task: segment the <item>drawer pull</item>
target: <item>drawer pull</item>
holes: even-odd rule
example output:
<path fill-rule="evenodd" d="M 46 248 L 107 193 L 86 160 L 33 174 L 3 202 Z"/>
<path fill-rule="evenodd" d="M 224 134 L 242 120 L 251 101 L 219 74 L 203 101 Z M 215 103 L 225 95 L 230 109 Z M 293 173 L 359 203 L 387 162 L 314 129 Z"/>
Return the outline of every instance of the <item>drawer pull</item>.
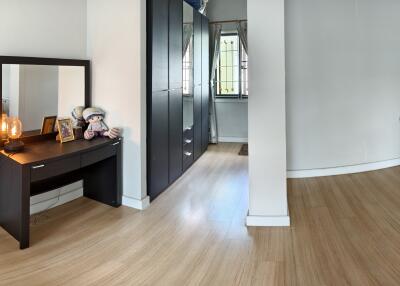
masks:
<path fill-rule="evenodd" d="M 32 169 L 38 169 L 43 168 L 46 166 L 43 164 L 41 165 L 33 166 Z"/>
<path fill-rule="evenodd" d="M 117 142 L 111 145 L 116 146 L 120 144 L 120 142 Z"/>
<path fill-rule="evenodd" d="M 184 141 L 187 145 L 188 144 L 192 143 L 192 140 L 188 139 L 184 139 L 186 140 Z"/>
<path fill-rule="evenodd" d="M 186 152 L 188 151 L 184 152 L 184 155 L 188 157 L 189 157 L 193 154 L 190 152 Z"/>

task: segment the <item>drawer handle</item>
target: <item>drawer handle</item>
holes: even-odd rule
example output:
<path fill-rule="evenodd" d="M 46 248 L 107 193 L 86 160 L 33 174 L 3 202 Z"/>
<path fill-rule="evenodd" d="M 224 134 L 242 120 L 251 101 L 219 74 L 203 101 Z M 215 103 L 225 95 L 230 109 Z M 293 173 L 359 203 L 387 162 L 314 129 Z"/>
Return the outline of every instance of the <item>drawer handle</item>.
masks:
<path fill-rule="evenodd" d="M 190 152 L 186 152 L 188 151 L 184 152 L 184 155 L 188 157 L 189 157 L 193 154 Z"/>
<path fill-rule="evenodd" d="M 117 142 L 111 145 L 116 146 L 120 144 L 120 142 Z"/>
<path fill-rule="evenodd" d="M 187 144 L 193 143 L 192 142 L 192 140 L 188 139 L 187 138 L 184 142 Z"/>
<path fill-rule="evenodd" d="M 32 169 L 38 169 L 43 168 L 46 166 L 43 164 L 41 165 L 33 166 Z"/>

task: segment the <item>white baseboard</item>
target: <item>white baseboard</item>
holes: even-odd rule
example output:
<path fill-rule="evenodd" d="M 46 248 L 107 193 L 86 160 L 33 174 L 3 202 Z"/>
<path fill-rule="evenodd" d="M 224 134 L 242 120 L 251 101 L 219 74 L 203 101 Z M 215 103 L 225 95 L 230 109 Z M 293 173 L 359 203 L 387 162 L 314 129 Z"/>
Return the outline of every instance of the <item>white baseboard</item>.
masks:
<path fill-rule="evenodd" d="M 248 138 L 232 137 L 220 137 L 218 138 L 219 142 L 224 143 L 248 143 Z"/>
<path fill-rule="evenodd" d="M 340 175 L 358 173 L 372 171 L 377 170 L 394 167 L 400 165 L 400 158 L 395 159 L 384 161 L 363 164 L 348 166 L 329 168 L 316 169 L 304 170 L 291 170 L 287 171 L 287 178 L 303 178 L 318 177 Z"/>
<path fill-rule="evenodd" d="M 58 206 L 69 202 L 79 198 L 83 196 L 83 187 L 76 189 L 67 191 L 66 189 L 59 189 L 40 195 L 31 198 L 30 215 L 35 214 Z"/>
<path fill-rule="evenodd" d="M 271 227 L 286 227 L 290 226 L 290 217 L 288 216 L 254 216 L 248 215 L 246 219 L 246 225 L 249 226 Z"/>
<path fill-rule="evenodd" d="M 150 197 L 148 196 L 145 198 L 141 200 L 136 199 L 125 196 L 123 196 L 122 201 L 122 205 L 140 210 L 144 210 L 148 208 L 150 205 Z"/>

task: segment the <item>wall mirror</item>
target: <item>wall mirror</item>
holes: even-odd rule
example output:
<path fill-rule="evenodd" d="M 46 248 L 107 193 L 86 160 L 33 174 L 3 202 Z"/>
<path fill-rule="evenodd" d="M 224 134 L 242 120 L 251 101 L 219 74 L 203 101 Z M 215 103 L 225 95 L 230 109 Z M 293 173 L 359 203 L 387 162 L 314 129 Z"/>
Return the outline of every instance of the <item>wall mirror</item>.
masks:
<path fill-rule="evenodd" d="M 194 18 L 193 13 L 193 9 L 190 5 L 183 1 L 183 130 L 192 129 L 193 125 L 194 117 L 194 111 L 193 70 L 193 20 Z"/>
<path fill-rule="evenodd" d="M 1 86 L 0 93 L 2 114 L 5 114 L 9 117 L 17 117 L 21 120 L 23 132 L 22 137 L 40 136 L 44 118 L 53 116 L 62 117 L 71 117 L 71 112 L 74 107 L 79 106 L 90 106 L 90 62 L 83 60 L 72 60 L 40 58 L 12 57 L 0 57 L 1 71 Z"/>

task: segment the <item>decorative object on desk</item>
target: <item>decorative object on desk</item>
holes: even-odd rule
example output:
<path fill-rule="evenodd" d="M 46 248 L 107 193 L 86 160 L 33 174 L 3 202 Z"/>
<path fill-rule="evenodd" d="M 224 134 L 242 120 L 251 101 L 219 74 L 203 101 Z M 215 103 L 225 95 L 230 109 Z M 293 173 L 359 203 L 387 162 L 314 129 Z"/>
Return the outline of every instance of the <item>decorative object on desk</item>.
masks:
<path fill-rule="evenodd" d="M 74 127 L 73 130 L 75 139 L 77 140 L 84 139 L 84 137 L 83 128 L 81 127 Z"/>
<path fill-rule="evenodd" d="M 42 135 L 54 133 L 56 121 L 57 121 L 57 116 L 47 116 L 49 117 L 44 117 L 43 120 L 41 132 Z"/>
<path fill-rule="evenodd" d="M 78 106 L 73 109 L 72 113 L 71 113 L 74 120 L 74 127 L 80 127 L 83 129 L 86 125 L 86 124 L 85 120 L 83 116 L 83 112 L 85 109 L 86 108 L 82 106 Z"/>
<path fill-rule="evenodd" d="M 57 119 L 57 125 L 59 132 L 59 138 L 61 142 L 62 143 L 63 143 L 75 140 L 73 129 L 72 120 L 69 118 L 66 118 L 62 119 Z"/>
<path fill-rule="evenodd" d="M 87 129 L 84 134 L 84 138 L 87 140 L 90 140 L 98 136 L 108 137 L 112 139 L 117 138 L 120 134 L 120 130 L 117 128 L 112 128 L 111 131 L 105 123 L 104 124 L 105 113 L 102 109 L 93 107 L 83 110 L 83 116 L 85 120 L 89 125 Z"/>
<path fill-rule="evenodd" d="M 3 147 L 7 139 L 7 116 L 4 112 L 1 117 L 0 126 L 0 147 Z"/>
<path fill-rule="evenodd" d="M 9 139 L 6 144 L 5 142 L 4 148 L 5 152 L 10 153 L 17 153 L 23 151 L 24 147 L 24 143 L 20 140 L 19 139 L 22 134 L 22 124 L 20 120 L 16 117 L 9 117 L 7 121 L 7 131 L 8 139 Z"/>

